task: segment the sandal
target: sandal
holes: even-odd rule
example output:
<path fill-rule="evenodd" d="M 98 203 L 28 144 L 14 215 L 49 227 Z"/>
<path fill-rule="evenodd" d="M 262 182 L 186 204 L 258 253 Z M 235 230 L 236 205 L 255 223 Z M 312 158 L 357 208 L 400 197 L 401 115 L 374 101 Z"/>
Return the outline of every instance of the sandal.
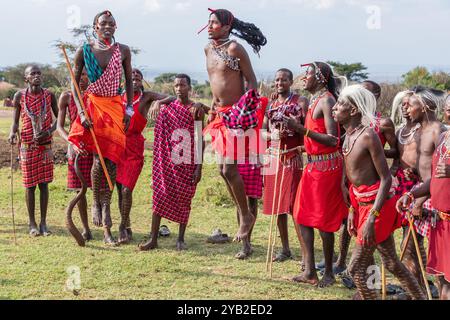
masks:
<path fill-rule="evenodd" d="M 214 230 L 210 237 L 207 238 L 206 242 L 216 244 L 221 244 L 229 242 L 231 242 L 231 237 L 230 237 L 226 234 L 222 233 L 220 229 L 215 229 L 217 230 Z"/>
<path fill-rule="evenodd" d="M 273 262 L 283 262 L 285 261 L 293 258 L 291 252 L 289 251 L 288 253 L 282 252 L 277 253 L 275 257 L 273 258 Z"/>
<path fill-rule="evenodd" d="M 159 230 L 159 236 L 164 237 L 168 237 L 170 236 L 170 232 L 169 228 L 165 225 L 162 225 Z"/>

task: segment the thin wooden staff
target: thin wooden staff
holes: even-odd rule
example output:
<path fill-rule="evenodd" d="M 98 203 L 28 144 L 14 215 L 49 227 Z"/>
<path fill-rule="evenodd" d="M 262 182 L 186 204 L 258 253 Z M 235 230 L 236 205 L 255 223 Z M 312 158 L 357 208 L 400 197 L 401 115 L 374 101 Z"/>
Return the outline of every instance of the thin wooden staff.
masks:
<path fill-rule="evenodd" d="M 77 82 L 75 80 L 75 76 L 73 71 L 64 45 L 60 45 L 62 50 L 65 58 L 67 67 L 70 73 L 71 79 L 73 84 L 81 106 L 85 114 L 86 120 L 90 120 L 89 116 L 86 109 L 82 95 Z M 93 139 L 96 150 L 99 156 L 100 161 L 106 178 L 110 189 L 112 192 L 114 187 L 113 185 L 107 169 L 104 160 L 101 150 L 98 144 L 94 130 L 92 126 L 89 128 Z"/>
<path fill-rule="evenodd" d="M 12 218 L 13 230 L 14 244 L 17 245 L 16 232 L 15 218 L 14 207 L 14 202 L 13 175 L 13 170 L 14 172 L 13 165 L 14 163 L 13 158 L 14 160 L 13 153 L 13 145 L 11 145 L 11 208 Z"/>
<path fill-rule="evenodd" d="M 272 237 L 273 231 L 273 227 L 275 208 L 275 200 L 277 188 L 278 179 L 279 167 L 279 154 L 277 154 L 276 159 L 276 170 L 274 187 L 274 191 L 272 199 L 272 212 L 269 231 L 268 243 L 266 259 L 266 271 L 269 271 L 269 262 L 271 250 Z"/>
<path fill-rule="evenodd" d="M 432 301 L 432 296 L 431 292 L 426 275 L 425 269 L 423 263 L 421 254 L 417 238 L 416 232 L 415 232 L 413 219 L 409 211 L 406 211 L 407 217 L 409 222 L 409 226 L 412 234 L 415 246 L 416 252 L 420 267 L 422 276 L 424 281 L 427 293 L 428 299 Z"/>
<path fill-rule="evenodd" d="M 386 290 L 387 292 L 386 285 L 386 273 L 384 264 L 382 261 L 381 265 L 381 269 L 382 287 L 382 300 L 386 300 Z"/>
<path fill-rule="evenodd" d="M 282 158 L 280 158 L 282 169 L 282 174 L 280 186 L 278 196 L 277 210 L 278 212 L 276 220 L 276 226 L 278 226 L 280 205 L 282 196 L 281 195 L 284 181 L 285 173 L 285 169 L 284 164 Z M 276 243 L 278 228 L 276 228 L 275 231 L 275 238 L 274 236 L 273 241 L 270 259 L 270 276 L 272 279 L 272 275 L 273 267 L 272 269 L 273 263 L 273 256 Z M 284 145 L 284 152 L 286 152 L 286 145 Z M 282 157 L 286 158 L 285 153 Z"/>
<path fill-rule="evenodd" d="M 402 261 L 406 252 L 407 247 L 409 243 L 411 235 L 411 228 L 408 228 L 408 232 L 405 241 L 404 239 L 404 243 L 400 257 L 400 261 Z"/>

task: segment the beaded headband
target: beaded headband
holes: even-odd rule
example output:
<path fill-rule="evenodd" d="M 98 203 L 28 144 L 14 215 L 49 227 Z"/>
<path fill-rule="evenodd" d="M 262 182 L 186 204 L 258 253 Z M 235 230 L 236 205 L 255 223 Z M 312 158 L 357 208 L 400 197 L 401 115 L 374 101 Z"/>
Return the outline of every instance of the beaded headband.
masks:
<path fill-rule="evenodd" d="M 328 76 L 324 76 L 321 70 L 315 62 L 311 62 L 313 63 L 303 64 L 302 63 L 301 68 L 305 67 L 309 67 L 313 66 L 315 69 L 315 75 L 316 79 L 318 82 L 323 84 L 328 82 L 329 78 L 329 74 Z"/>
<path fill-rule="evenodd" d="M 234 19 L 234 15 L 230 12 L 230 17 L 227 25 L 232 26 L 233 23 L 235 18 Z M 206 29 L 209 25 L 209 21 L 204 27 L 199 30 L 197 34 L 199 34 Z M 208 8 L 208 10 L 212 13 L 210 14 L 214 14 L 217 10 L 218 9 L 214 9 Z"/>

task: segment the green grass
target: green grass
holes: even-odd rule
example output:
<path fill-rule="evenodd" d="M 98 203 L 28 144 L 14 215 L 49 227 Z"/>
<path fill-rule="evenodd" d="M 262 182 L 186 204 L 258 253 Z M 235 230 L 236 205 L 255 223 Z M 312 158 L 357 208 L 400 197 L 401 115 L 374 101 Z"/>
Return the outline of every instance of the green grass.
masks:
<path fill-rule="evenodd" d="M 291 221 L 289 222 L 290 240 L 296 259 L 280 264 L 274 264 L 273 279 L 269 278 L 265 270 L 265 259 L 270 218 L 260 214 L 255 225 L 253 243 L 255 252 L 248 261 L 237 261 L 233 256 L 240 248 L 239 244 L 214 245 L 205 243 L 206 238 L 216 226 L 232 235 L 237 229 L 235 210 L 231 205 L 224 183 L 219 177 L 214 166 L 206 166 L 193 203 L 191 216 L 186 235 L 188 251 L 180 253 L 175 250 L 178 225 L 163 220 L 173 233 L 169 238 L 160 239 L 158 249 L 151 252 L 136 252 L 137 245 L 148 234 L 151 221 L 151 154 L 146 150 L 146 163 L 134 193 L 134 205 L 132 209 L 131 218 L 135 241 L 131 244 L 113 248 L 104 248 L 101 230 L 93 227 L 94 241 L 88 243 L 86 248 L 79 248 L 66 230 L 64 220 L 66 206 L 74 195 L 66 191 L 66 166 L 55 166 L 55 180 L 50 186 L 50 200 L 48 212 L 48 223 L 54 234 L 47 238 L 32 238 L 28 237 L 27 216 L 20 171 L 14 172 L 14 201 L 17 229 L 17 247 L 13 241 L 10 204 L 10 170 L 6 168 L 0 170 L 0 299 L 348 299 L 355 293 L 347 289 L 339 281 L 334 287 L 320 290 L 306 285 L 294 284 L 288 280 L 299 273 L 299 247 Z M 77 296 L 64 288 L 68 277 L 67 268 L 77 266 L 81 271 L 81 290 Z M 117 207 L 117 195 L 114 193 L 113 208 L 114 235 L 117 236 L 117 228 L 120 217 Z M 321 240 L 316 236 L 316 260 L 322 259 Z M 76 225 L 81 226 L 75 209 Z M 5 123 L 0 122 L 2 133 Z M 89 202 L 92 194 L 89 190 L 88 196 Z"/>

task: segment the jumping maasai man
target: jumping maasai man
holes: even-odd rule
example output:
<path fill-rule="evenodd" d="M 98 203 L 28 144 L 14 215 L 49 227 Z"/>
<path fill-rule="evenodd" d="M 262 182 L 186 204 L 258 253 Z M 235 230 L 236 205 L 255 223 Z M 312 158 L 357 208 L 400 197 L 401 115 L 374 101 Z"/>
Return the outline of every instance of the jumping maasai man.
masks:
<path fill-rule="evenodd" d="M 429 240 L 428 263 L 427 268 L 428 273 L 434 275 L 438 278 L 439 286 L 439 295 L 441 300 L 450 300 L 450 252 L 447 247 L 450 242 L 450 204 L 449 200 L 450 196 L 450 132 L 446 131 L 440 138 L 433 156 L 432 165 L 432 174 L 430 179 L 422 185 L 411 192 L 406 193 L 397 203 L 397 208 L 399 211 L 408 210 L 411 203 L 415 198 L 427 196 L 431 196 L 431 206 L 437 210 L 435 218 L 435 222 L 432 226 L 430 233 Z"/>
<path fill-rule="evenodd" d="M 305 150 L 308 156 L 308 163 L 303 172 L 302 178 L 297 192 L 294 209 L 294 218 L 300 226 L 301 234 L 305 243 L 304 261 L 305 265 L 305 271 L 293 279 L 294 281 L 327 287 L 335 283 L 332 267 L 333 267 L 334 232 L 338 231 L 344 218 L 348 211 L 345 204 L 341 186 L 343 173 L 343 165 L 342 156 L 339 150 L 339 126 L 333 119 L 331 110 L 335 103 L 338 96 L 338 81 L 329 65 L 321 62 L 308 63 L 308 69 L 303 80 L 305 90 L 313 94 L 304 126 L 294 116 L 284 117 L 285 122 L 289 129 L 305 136 L 304 140 Z M 325 268 L 323 277 L 319 283 L 314 260 L 314 228 L 319 230 L 322 238 L 325 263 Z"/>
<path fill-rule="evenodd" d="M 255 25 L 243 22 L 235 17 L 232 13 L 225 9 L 211 10 L 207 27 L 209 36 L 211 41 L 205 48 L 207 67 L 213 98 L 213 103 L 205 133 L 212 136 L 212 147 L 220 159 L 219 171 L 226 183 L 227 188 L 235 203 L 239 214 L 239 229 L 235 237 L 237 241 L 243 241 L 243 249 L 237 253 L 236 258 L 245 260 L 253 251 L 250 242 L 250 236 L 255 220 L 256 211 L 251 212 L 245 190 L 245 182 L 238 165 L 256 165 L 257 160 L 250 164 L 250 145 L 249 131 L 253 133 L 254 138 L 259 138 L 256 130 L 247 130 L 258 126 L 258 108 L 260 108 L 260 100 L 257 91 L 257 81 L 248 55 L 243 46 L 235 41 L 229 39 L 230 33 L 246 41 L 257 53 L 267 41 L 263 34 Z M 245 88 L 244 78 L 248 82 Z M 258 143 L 253 143 L 254 148 Z M 258 181 L 263 181 L 261 176 Z"/>
<path fill-rule="evenodd" d="M 56 117 L 58 116 L 57 102 L 53 93 L 41 87 L 42 83 L 42 76 L 40 68 L 34 64 L 26 68 L 25 73 L 25 81 L 28 86 L 26 89 L 19 91 L 15 94 L 13 102 L 14 108 L 14 120 L 8 140 L 10 144 L 16 144 L 20 117 L 22 120 L 22 131 L 20 135 L 20 161 L 23 178 L 23 185 L 26 189 L 25 193 L 29 219 L 29 231 L 30 235 L 35 237 L 40 235 L 47 236 L 51 234 L 47 227 L 47 220 L 46 222 L 49 194 L 48 183 L 53 182 L 53 170 L 54 162 L 52 150 L 52 135 L 56 128 L 56 121 L 53 123 L 52 114 Z M 39 229 L 35 219 L 35 194 L 36 186 L 39 186 L 40 194 L 40 205 L 41 217 Z"/>
<path fill-rule="evenodd" d="M 194 118 L 191 112 L 194 102 L 189 99 L 189 93 L 191 89 L 191 82 L 190 77 L 184 74 L 178 74 L 174 82 L 174 87 L 177 99 L 168 105 L 162 107 L 156 122 L 154 134 L 155 139 L 153 149 L 154 156 L 152 173 L 153 199 L 153 211 L 151 233 L 151 237 L 148 242 L 139 246 L 140 250 L 151 250 L 156 248 L 161 218 L 165 218 L 179 224 L 179 233 L 176 245 L 177 250 L 186 250 L 186 245 L 184 237 L 191 210 L 191 203 L 195 193 L 197 185 L 201 179 L 203 146 L 198 150 L 199 145 L 196 141 L 197 133 L 195 129 L 196 122 L 201 124 L 200 129 L 201 130 L 205 113 L 200 113 L 199 118 Z"/>
<path fill-rule="evenodd" d="M 442 108 L 445 96 L 442 91 L 432 89 L 419 86 L 409 91 L 408 95 L 407 110 L 410 118 L 414 125 L 421 124 L 414 137 L 416 140 L 417 146 L 416 150 L 417 158 L 414 168 L 417 173 L 420 181 L 411 189 L 412 191 L 425 181 L 427 181 L 431 176 L 432 157 L 439 138 L 442 132 L 446 130 L 445 126 L 437 120 L 436 111 Z M 423 263 L 426 266 L 426 254 L 424 246 L 424 238 L 429 236 L 431 228 L 431 220 L 436 210 L 432 207 L 430 197 L 422 197 L 415 200 L 411 206 L 410 210 L 415 218 L 415 226 Z M 408 242 L 405 257 L 407 265 L 416 277 L 423 288 L 425 287 L 420 271 L 419 263 L 415 248 L 413 239 Z"/>
<path fill-rule="evenodd" d="M 397 277 L 413 299 L 425 299 L 424 294 L 415 278 L 399 260 L 396 253 L 394 239 L 392 234 L 400 225 L 400 218 L 395 209 L 396 199 L 391 176 L 379 137 L 372 127 L 375 123 L 376 100 L 372 93 L 360 85 L 352 85 L 342 91 L 336 104 L 333 108 L 334 119 L 344 126 L 346 135 L 342 150 L 344 156 L 346 175 L 350 184 L 351 209 L 348 219 L 348 231 L 351 235 L 356 236 L 356 245 L 351 260 L 349 271 L 355 282 L 359 295 L 364 299 L 377 299 L 378 291 L 368 288 L 367 281 L 369 273 L 368 269 L 372 264 L 375 248 L 380 252 L 383 263 L 389 271 Z"/>
<path fill-rule="evenodd" d="M 275 78 L 275 84 L 277 92 L 277 99 L 271 103 L 265 114 L 263 128 L 266 135 L 266 140 L 271 141 L 268 151 L 269 163 L 269 167 L 271 171 L 264 175 L 264 190 L 263 213 L 268 215 L 277 214 L 278 225 L 282 246 L 282 250 L 274 256 L 274 261 L 281 262 L 293 257 L 289 246 L 288 229 L 288 214 L 292 215 L 295 197 L 302 174 L 303 166 L 302 152 L 300 149 L 303 145 L 303 136 L 296 132 L 284 127 L 283 116 L 294 115 L 303 125 L 309 102 L 307 99 L 290 91 L 293 84 L 293 73 L 289 70 L 283 68 L 277 71 Z M 294 221 L 303 252 L 303 242 L 297 225 Z M 278 170 L 278 180 L 275 186 L 276 174 Z M 283 176 L 283 184 L 280 184 Z"/>
<path fill-rule="evenodd" d="M 78 110 L 71 92 L 64 92 L 59 99 L 59 111 L 57 125 L 58 132 L 63 139 L 65 141 L 69 144 L 67 153 L 68 161 L 68 165 L 67 188 L 70 190 L 80 190 L 82 187 L 82 183 L 77 176 L 74 166 L 76 154 L 81 155 L 78 161 L 78 165 L 86 183 L 89 188 L 92 186 L 91 181 L 91 171 L 93 163 L 93 154 L 88 152 L 84 148 L 79 148 L 75 145 L 69 142 L 68 137 L 68 133 L 65 128 L 65 121 L 67 113 L 69 116 L 70 128 L 78 117 Z M 92 240 L 93 238 L 89 226 L 87 208 L 87 200 L 84 194 L 78 203 L 78 207 L 83 228 L 82 236 L 87 241 Z M 84 92 L 87 88 L 89 84 L 89 80 L 86 72 L 84 69 L 80 81 L 80 91 Z"/>
<path fill-rule="evenodd" d="M 93 195 L 94 199 L 93 210 L 95 226 L 104 226 L 104 240 L 106 245 L 113 245 L 117 244 L 111 233 L 112 224 L 110 210 L 112 190 L 107 190 L 101 202 L 101 207 L 95 204 L 99 204 L 101 181 L 105 178 L 89 128 L 93 126 L 99 146 L 104 157 L 107 169 L 113 185 L 115 184 L 116 172 L 116 166 L 119 162 L 125 150 L 125 133 L 128 128 L 131 116 L 134 115 L 131 58 L 130 49 L 125 45 L 115 42 L 114 35 L 116 28 L 115 19 L 109 11 L 105 11 L 98 14 L 94 19 L 94 31 L 95 41 L 91 43 L 86 43 L 78 49 L 75 55 L 75 77 L 78 84 L 84 67 L 85 67 L 91 83 L 85 93 L 86 106 L 92 123 L 87 120 L 76 96 L 74 101 L 77 103 L 80 119 L 73 124 L 69 136 L 69 141 L 79 147 L 83 146 L 86 150 L 95 154 L 92 172 Z M 125 116 L 123 111 L 120 84 L 122 76 L 122 67 L 125 73 L 126 91 L 128 99 Z"/>
<path fill-rule="evenodd" d="M 133 100 L 134 115 L 131 119 L 130 126 L 126 134 L 126 147 L 125 152 L 120 162 L 117 167 L 117 178 L 116 178 L 119 195 L 119 207 L 121 215 L 121 222 L 119 228 L 119 243 L 128 243 L 132 238 L 132 233 L 130 221 L 130 213 L 132 205 L 132 194 L 143 167 L 144 163 L 144 145 L 145 139 L 142 133 L 147 124 L 147 115 L 153 102 L 167 98 L 167 96 L 144 90 L 142 82 L 143 80 L 143 75 L 141 71 L 137 69 L 133 69 L 132 75 L 134 95 Z M 124 106 L 126 106 L 127 100 L 126 94 L 123 95 Z M 171 98 L 169 102 L 175 99 Z"/>

